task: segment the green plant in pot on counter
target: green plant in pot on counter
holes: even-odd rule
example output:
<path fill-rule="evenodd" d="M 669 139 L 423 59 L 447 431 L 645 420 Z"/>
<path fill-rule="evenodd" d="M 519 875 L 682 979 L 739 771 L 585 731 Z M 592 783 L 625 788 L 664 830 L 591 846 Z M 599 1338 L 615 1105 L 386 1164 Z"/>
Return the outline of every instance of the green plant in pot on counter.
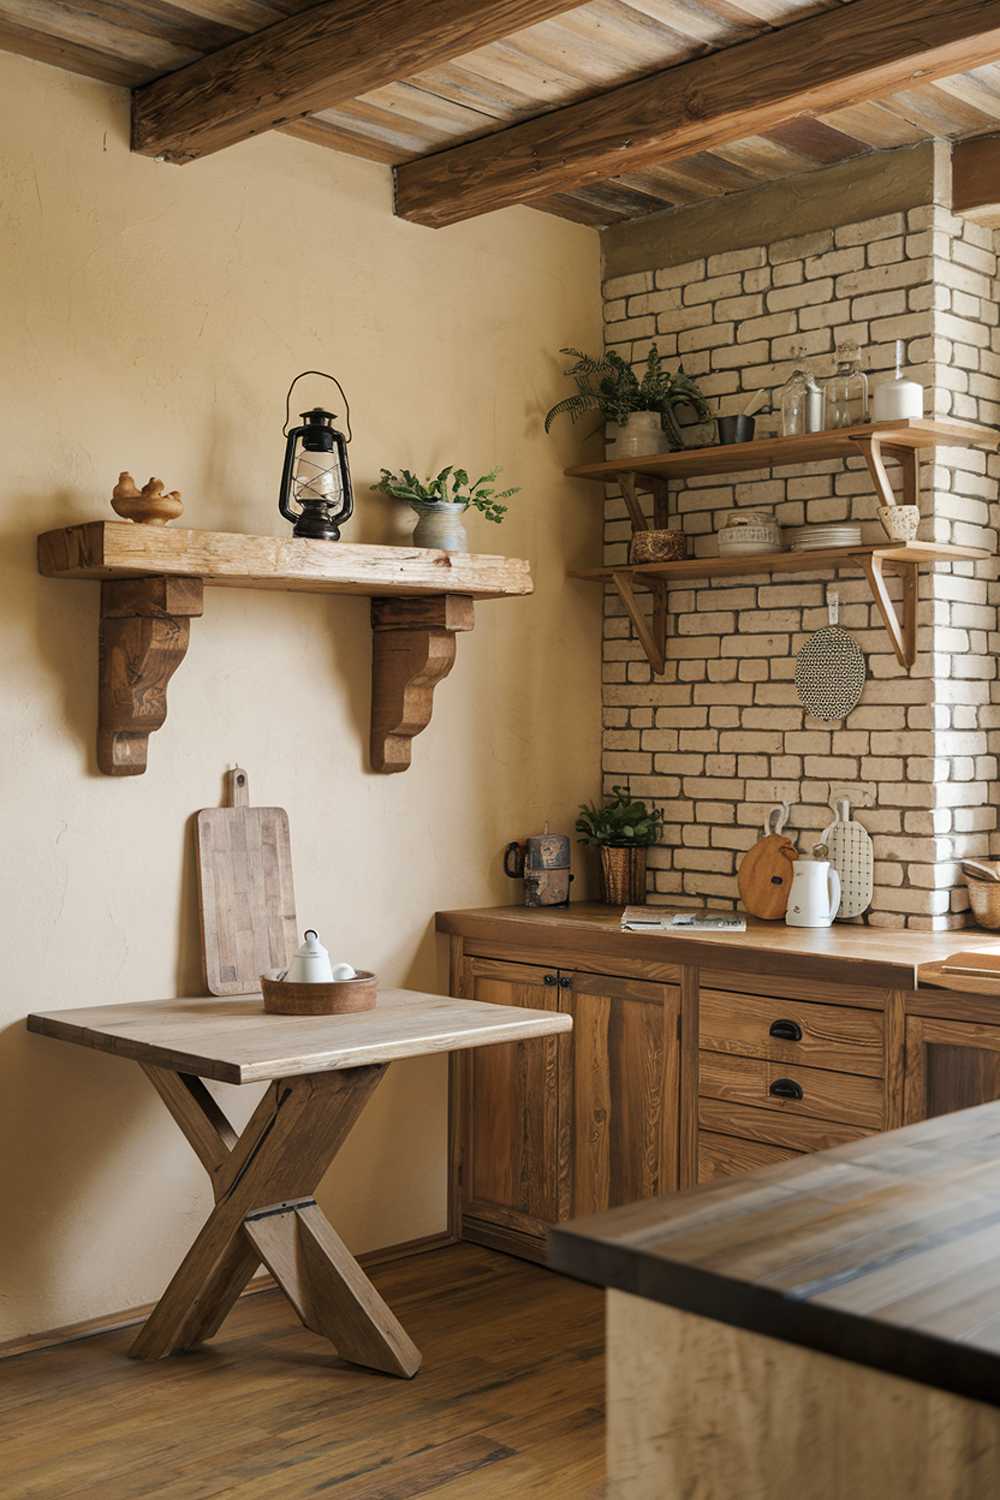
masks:
<path fill-rule="evenodd" d="M 501 470 L 498 466 L 471 483 L 466 469 L 450 465 L 434 476 L 421 481 L 409 468 L 396 473 L 384 468 L 375 490 L 406 502 L 417 512 L 419 519 L 413 534 L 414 545 L 458 552 L 468 552 L 468 540 L 462 518 L 470 506 L 478 510 L 488 522 L 501 523 L 508 507 L 502 502 L 519 492 L 519 486 L 497 492 L 494 486 Z"/>
<path fill-rule="evenodd" d="M 599 847 L 601 855 L 602 900 L 614 906 L 645 901 L 646 849 L 657 841 L 663 822 L 662 809 L 648 809 L 644 802 L 633 798 L 627 788 L 615 785 L 612 789 L 612 797 L 602 806 L 592 803 L 581 803 L 576 828 L 583 844 Z"/>
<path fill-rule="evenodd" d="M 559 351 L 575 360 L 564 373 L 576 383 L 577 393 L 565 398 L 550 409 L 545 418 L 546 433 L 557 416 L 566 412 L 574 422 L 589 411 L 598 411 L 605 422 L 618 425 L 613 456 L 640 456 L 684 447 L 684 436 L 676 414 L 680 407 L 692 408 L 700 422 L 712 418 L 707 402 L 693 379 L 686 374 L 682 364 L 675 373 L 664 367 L 655 344 L 649 350 L 641 378 L 627 361 L 613 350 L 595 358 L 571 347 Z"/>

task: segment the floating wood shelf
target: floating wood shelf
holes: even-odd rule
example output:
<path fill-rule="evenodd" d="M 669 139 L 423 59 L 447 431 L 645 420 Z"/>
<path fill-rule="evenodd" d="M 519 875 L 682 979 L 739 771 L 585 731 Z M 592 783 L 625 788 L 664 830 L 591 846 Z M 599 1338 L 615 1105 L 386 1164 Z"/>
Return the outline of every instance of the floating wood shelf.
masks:
<path fill-rule="evenodd" d="M 202 614 L 203 585 L 370 596 L 373 637 L 371 761 L 384 774 L 408 768 L 412 740 L 430 721 L 434 686 L 446 676 L 454 662 L 456 633 L 474 628 L 474 600 L 522 596 L 533 592 L 528 562 L 492 555 L 455 554 L 431 549 L 359 545 L 97 521 L 46 532 L 38 538 L 38 571 L 50 578 L 101 580 L 98 764 L 105 775 L 141 775 L 146 769 L 149 734 L 165 722 L 167 683 L 187 651 L 191 618 Z"/>
<path fill-rule="evenodd" d="M 775 437 L 741 444 L 721 445 L 571 467 L 565 471 L 569 476 L 608 481 L 623 473 L 665 480 L 733 473 L 851 457 L 865 457 L 865 447 L 874 441 L 894 458 L 940 446 L 983 447 L 996 451 L 1000 445 L 1000 434 L 983 426 L 946 420 L 922 419 L 890 423 L 868 424 L 794 437 Z"/>

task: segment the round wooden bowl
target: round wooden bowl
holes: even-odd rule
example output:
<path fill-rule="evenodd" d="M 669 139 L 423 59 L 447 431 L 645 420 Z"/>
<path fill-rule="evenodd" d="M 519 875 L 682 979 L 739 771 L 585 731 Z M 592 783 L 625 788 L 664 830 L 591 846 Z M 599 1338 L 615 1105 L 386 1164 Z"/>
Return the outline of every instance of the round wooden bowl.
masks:
<path fill-rule="evenodd" d="M 358 1013 L 375 1008 L 377 1001 L 377 978 L 372 972 L 358 970 L 355 978 L 323 983 L 297 983 L 260 976 L 265 1012 L 284 1015 L 329 1015 Z"/>

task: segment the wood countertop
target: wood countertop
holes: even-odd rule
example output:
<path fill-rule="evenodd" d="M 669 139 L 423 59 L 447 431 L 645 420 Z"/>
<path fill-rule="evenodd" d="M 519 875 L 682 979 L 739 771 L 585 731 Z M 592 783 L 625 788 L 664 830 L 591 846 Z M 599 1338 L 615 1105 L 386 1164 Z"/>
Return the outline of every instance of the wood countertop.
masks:
<path fill-rule="evenodd" d="M 529 908 L 519 906 L 447 911 L 437 913 L 437 931 L 480 942 L 493 940 L 543 952 L 555 948 L 670 964 L 740 970 L 903 990 L 918 988 L 920 966 L 942 961 L 956 951 L 996 950 L 1000 955 L 1000 935 L 975 929 L 930 933 L 839 924 L 827 929 L 798 929 L 748 916 L 746 933 L 624 933 L 620 927 L 621 909 L 594 903 L 579 903 L 566 908 Z"/>
<path fill-rule="evenodd" d="M 560 1271 L 726 1324 L 822 1352 L 1000 1407 L 1000 1103 L 990 1103 L 757 1172 L 746 1178 L 632 1205 L 550 1230 L 550 1263 Z"/>

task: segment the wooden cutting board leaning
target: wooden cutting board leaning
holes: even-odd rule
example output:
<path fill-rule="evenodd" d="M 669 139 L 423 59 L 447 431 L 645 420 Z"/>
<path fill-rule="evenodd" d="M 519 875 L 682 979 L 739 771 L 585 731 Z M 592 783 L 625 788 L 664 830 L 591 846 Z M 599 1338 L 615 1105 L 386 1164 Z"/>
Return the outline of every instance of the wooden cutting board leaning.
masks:
<path fill-rule="evenodd" d="M 765 819 L 763 837 L 744 854 L 738 873 L 738 889 L 743 906 L 751 915 L 770 920 L 784 919 L 787 908 L 794 864 L 798 854 L 793 842 L 781 833 L 789 816 L 788 803 L 781 803 L 770 810 Z"/>
<path fill-rule="evenodd" d="M 281 807 L 250 807 L 248 772 L 238 767 L 226 773 L 227 806 L 201 810 L 197 815 L 197 860 L 205 981 L 212 995 L 260 994 L 260 975 L 287 966 L 298 942 L 288 816 Z"/>
<path fill-rule="evenodd" d="M 834 806 L 835 820 L 823 833 L 822 840 L 828 847 L 830 863 L 840 876 L 841 886 L 841 900 L 836 920 L 859 917 L 870 907 L 873 896 L 874 880 L 873 848 L 871 838 L 861 824 L 850 818 L 850 804 L 847 798 L 837 800 Z"/>

